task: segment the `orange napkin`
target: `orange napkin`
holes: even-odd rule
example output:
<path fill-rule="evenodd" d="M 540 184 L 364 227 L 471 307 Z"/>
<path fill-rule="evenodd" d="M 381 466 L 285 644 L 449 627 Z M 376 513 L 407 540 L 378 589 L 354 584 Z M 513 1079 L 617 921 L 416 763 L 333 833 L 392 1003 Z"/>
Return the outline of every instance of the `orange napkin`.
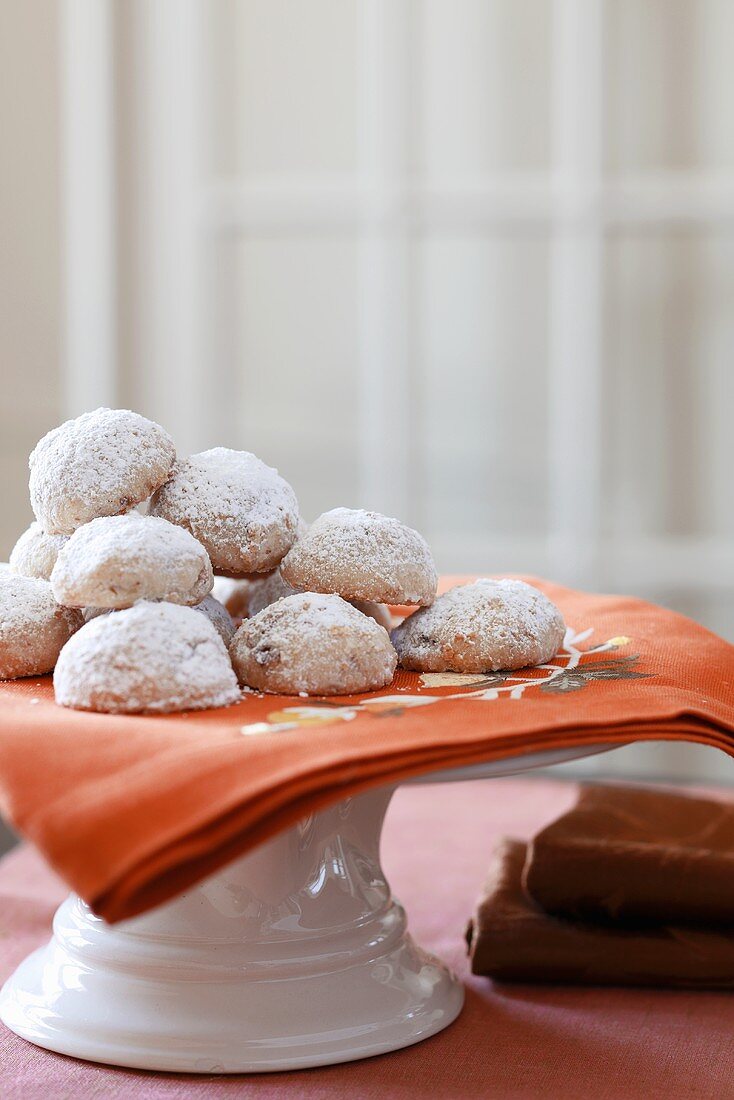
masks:
<path fill-rule="evenodd" d="M 234 707 L 162 717 L 116 716 L 72 711 L 54 706 L 51 677 L 0 684 L 0 809 L 20 832 L 32 840 L 57 872 L 105 919 L 116 922 L 164 901 L 308 813 L 364 789 L 395 782 L 417 774 L 560 747 L 580 747 L 654 739 L 687 740 L 715 746 L 734 756 L 734 647 L 680 615 L 632 598 L 588 595 L 528 577 L 560 606 L 569 628 L 564 649 L 551 667 L 478 677 L 399 672 L 390 688 L 361 697 L 319 699 L 248 695 Z M 443 578 L 442 590 L 469 578 Z"/>

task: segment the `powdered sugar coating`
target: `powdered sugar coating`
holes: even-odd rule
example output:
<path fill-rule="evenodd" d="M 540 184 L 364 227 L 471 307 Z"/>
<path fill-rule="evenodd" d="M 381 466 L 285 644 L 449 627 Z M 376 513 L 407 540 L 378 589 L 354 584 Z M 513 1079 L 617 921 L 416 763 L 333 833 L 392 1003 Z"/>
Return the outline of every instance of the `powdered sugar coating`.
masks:
<path fill-rule="evenodd" d="M 193 606 L 193 610 L 199 611 L 207 617 L 217 631 L 227 648 L 235 632 L 236 628 L 234 621 L 224 605 L 211 595 L 207 595 L 201 602 Z M 84 623 L 88 622 L 100 616 L 113 613 L 111 609 L 106 609 L 86 607 L 83 610 Z"/>
<path fill-rule="evenodd" d="M 97 517 L 121 514 L 143 501 L 168 478 L 176 458 L 174 442 L 159 425 L 132 411 L 101 408 L 59 425 L 41 439 L 29 458 L 31 505 L 41 526 L 49 534 L 70 534 L 78 527 Z"/>
<path fill-rule="evenodd" d="M 283 561 L 281 571 L 286 581 L 295 587 L 327 593 L 336 593 L 347 599 L 358 599 L 386 603 L 429 605 L 436 598 L 437 574 L 429 548 L 422 535 L 393 518 L 370 511 L 337 508 L 320 515 Z"/>
<path fill-rule="evenodd" d="M 215 569 L 236 575 L 270 572 L 280 561 L 295 541 L 299 516 L 297 500 L 293 489 L 278 473 L 251 453 L 219 447 L 194 455 L 177 464 L 170 480 L 157 491 L 151 502 L 150 512 L 188 529 L 206 548 Z"/>
<path fill-rule="evenodd" d="M 5 680 L 44 674 L 52 670 L 62 647 L 83 624 L 81 612 L 60 606 L 54 599 L 49 581 L 17 575 L 7 568 L 0 571 L 0 679 Z"/>
<path fill-rule="evenodd" d="M 67 606 L 103 608 L 127 608 L 140 599 L 161 600 L 184 604 L 198 604 L 211 590 L 213 583 L 212 567 L 205 549 L 189 532 L 162 519 L 133 512 L 124 515 L 96 519 L 76 530 L 62 549 L 52 572 L 51 583 L 56 599 Z"/>
<path fill-rule="evenodd" d="M 230 705 L 239 698 L 239 689 L 223 642 L 207 616 L 189 607 L 164 602 L 154 603 L 142 601 L 131 608 L 96 618 L 82 627 L 61 651 L 54 675 L 56 703 L 73 708 L 114 713 L 165 713 Z"/>
<path fill-rule="evenodd" d="M 246 605 L 246 615 L 252 617 L 265 608 L 278 600 L 301 591 L 293 587 L 283 578 L 280 567 L 272 573 L 264 577 L 250 581 L 248 585 L 248 597 Z M 380 625 L 389 632 L 392 627 L 392 620 L 389 610 L 382 604 L 366 600 L 351 600 L 350 602 L 357 610 L 373 619 Z"/>
<path fill-rule="evenodd" d="M 271 693 L 321 695 L 349 694 L 378 689 L 391 681 L 395 669 L 396 655 L 385 630 L 338 596 L 306 592 L 288 596 L 267 607 L 253 618 L 245 621 L 235 635 L 230 646 L 230 655 L 240 683 Z"/>
<path fill-rule="evenodd" d="M 539 590 L 519 580 L 481 579 L 473 583 L 453 588 L 439 597 L 431 607 L 416 611 L 392 632 L 392 638 L 402 667 L 416 671 L 474 673 L 514 669 L 545 663 L 557 653 L 564 639 L 565 625 L 559 609 Z"/>
<path fill-rule="evenodd" d="M 207 595 L 204 600 L 194 606 L 194 610 L 198 611 L 205 615 L 216 629 L 227 648 L 235 632 L 235 625 L 226 607 L 211 595 Z"/>
<path fill-rule="evenodd" d="M 67 540 L 68 536 L 47 534 L 38 522 L 34 521 L 19 538 L 10 554 L 9 565 L 14 572 L 20 575 L 48 580 L 55 564 L 59 552 Z"/>

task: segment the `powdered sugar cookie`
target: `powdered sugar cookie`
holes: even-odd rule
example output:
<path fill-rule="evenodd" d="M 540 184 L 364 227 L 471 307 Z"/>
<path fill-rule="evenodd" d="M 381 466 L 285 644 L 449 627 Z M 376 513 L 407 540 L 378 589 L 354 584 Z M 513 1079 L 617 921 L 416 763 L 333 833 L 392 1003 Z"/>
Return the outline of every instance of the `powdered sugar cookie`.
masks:
<path fill-rule="evenodd" d="M 292 488 L 278 473 L 251 453 L 218 447 L 192 456 L 177 464 L 172 477 L 152 498 L 150 512 L 188 529 L 205 547 L 217 572 L 235 575 L 269 572 L 278 564 L 295 540 L 299 516 L 297 501 Z"/>
<path fill-rule="evenodd" d="M 198 604 L 211 590 L 213 582 L 211 563 L 203 546 L 187 531 L 160 518 L 132 513 L 120 516 L 98 518 L 78 529 L 62 549 L 52 572 L 51 582 L 56 600 L 68 606 L 102 608 L 126 608 L 141 599 L 158 599 L 183 604 Z"/>
<path fill-rule="evenodd" d="M 53 683 L 57 703 L 71 708 L 116 713 L 163 713 L 230 705 L 240 697 L 237 682 L 222 640 L 207 616 L 189 607 L 164 602 L 154 603 L 141 601 L 131 608 L 95 618 L 84 626 L 63 648 L 56 666 Z"/>
<path fill-rule="evenodd" d="M 121 514 L 143 501 L 169 477 L 176 456 L 174 442 L 160 426 L 132 411 L 100 408 L 56 427 L 40 440 L 29 459 L 31 505 L 40 525 L 49 534 L 70 534 L 79 526 L 97 517 Z"/>
<path fill-rule="evenodd" d="M 265 608 L 278 600 L 301 591 L 284 580 L 279 567 L 272 573 L 249 582 L 245 617 L 252 617 Z M 373 619 L 389 632 L 392 628 L 392 620 L 389 610 L 382 604 L 364 600 L 351 600 L 350 602 L 357 610 Z"/>
<path fill-rule="evenodd" d="M 544 663 L 557 653 L 563 641 L 565 629 L 561 612 L 542 592 L 522 581 L 481 579 L 473 583 L 456 587 L 437 598 L 432 606 L 415 612 L 393 631 L 392 638 L 402 667 L 414 671 L 474 673 L 515 669 Z"/>
<path fill-rule="evenodd" d="M 235 625 L 226 607 L 211 595 L 207 595 L 204 599 L 193 608 L 205 615 L 216 629 L 227 648 L 235 632 Z"/>
<path fill-rule="evenodd" d="M 36 520 L 19 538 L 10 554 L 9 563 L 13 571 L 20 575 L 48 580 L 50 576 L 60 550 L 67 540 L 68 536 L 60 535 L 48 535 Z"/>
<path fill-rule="evenodd" d="M 223 643 L 228 646 L 236 629 L 235 623 L 224 605 L 211 595 L 207 595 L 200 603 L 193 605 L 193 609 L 202 613 L 206 616 L 215 628 L 222 639 Z M 85 624 L 100 616 L 113 613 L 112 609 L 85 607 L 82 612 Z"/>
<path fill-rule="evenodd" d="M 270 693 L 322 695 L 349 694 L 377 689 L 390 682 L 396 666 L 396 654 L 384 629 L 338 596 L 309 593 L 295 594 L 281 599 L 242 624 L 232 640 L 229 652 L 240 683 Z"/>
<path fill-rule="evenodd" d="M 295 587 L 315 591 L 336 593 L 345 598 L 387 603 L 429 605 L 436 596 L 437 574 L 428 545 L 420 534 L 397 520 L 375 512 L 338 508 L 321 515 L 287 555 L 280 568 L 284 579 Z"/>
<path fill-rule="evenodd" d="M 17 575 L 7 568 L 0 571 L 0 679 L 5 680 L 44 674 L 54 669 L 61 648 L 83 624 L 81 612 L 60 606 L 54 599 L 50 584 L 46 580 Z"/>

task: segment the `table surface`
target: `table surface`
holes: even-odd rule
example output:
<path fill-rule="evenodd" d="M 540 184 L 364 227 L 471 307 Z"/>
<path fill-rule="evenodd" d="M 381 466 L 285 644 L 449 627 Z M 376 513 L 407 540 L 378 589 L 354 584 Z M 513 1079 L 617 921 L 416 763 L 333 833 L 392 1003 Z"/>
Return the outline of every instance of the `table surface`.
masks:
<path fill-rule="evenodd" d="M 465 1010 L 453 1026 L 421 1044 L 381 1057 L 324 1069 L 261 1076 L 203 1077 L 136 1072 L 92 1065 L 42 1051 L 15 1037 L 0 1025 L 0 1095 L 6 1100 L 113 1098 L 183 1098 L 255 1097 L 259 1100 L 392 1097 L 512 1098 L 574 1100 L 607 1100 L 734 1097 L 733 1043 L 734 999 L 729 994 L 494 985 L 489 980 L 470 976 L 461 936 L 487 867 L 489 850 L 498 835 L 526 836 L 571 805 L 575 788 L 570 784 L 534 778 L 485 780 L 443 786 L 440 799 L 430 785 L 399 789 L 389 813 L 384 836 L 384 865 L 394 890 L 408 910 L 410 926 L 419 942 L 451 964 L 468 986 Z M 53 911 L 66 891 L 31 849 L 22 847 L 0 860 L 0 983 L 29 951 L 47 939 Z"/>

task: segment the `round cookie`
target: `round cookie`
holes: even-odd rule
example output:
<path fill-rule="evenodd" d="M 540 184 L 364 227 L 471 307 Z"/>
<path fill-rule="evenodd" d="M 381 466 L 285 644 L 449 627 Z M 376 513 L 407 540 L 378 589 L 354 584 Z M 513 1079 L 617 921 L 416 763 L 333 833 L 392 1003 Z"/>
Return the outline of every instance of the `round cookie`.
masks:
<path fill-rule="evenodd" d="M 54 669 L 60 650 L 69 639 L 83 624 L 81 611 L 62 607 L 55 601 L 49 581 L 17 575 L 7 568 L 0 572 L 0 681 L 44 674 Z"/>
<path fill-rule="evenodd" d="M 243 623 L 230 643 L 230 655 L 240 683 L 265 692 L 293 695 L 304 693 L 311 695 L 342 695 L 378 689 L 391 681 L 396 666 L 396 655 L 385 630 L 338 596 L 306 592 L 294 594 L 279 600 Z"/>
<path fill-rule="evenodd" d="M 100 408 L 67 422 L 52 430 L 39 441 L 29 459 L 31 504 L 37 519 L 46 533 L 70 535 L 78 527 L 97 517 L 121 514 L 143 501 L 169 477 L 176 457 L 174 442 L 160 426 L 132 411 Z"/>
<path fill-rule="evenodd" d="M 18 539 L 9 557 L 9 564 L 13 571 L 20 575 L 49 580 L 59 552 L 69 536 L 47 534 L 38 522 L 34 521 Z"/>
<path fill-rule="evenodd" d="M 52 572 L 51 583 L 56 599 L 65 606 L 121 609 L 129 607 L 138 600 L 162 600 L 182 604 L 198 604 L 211 590 L 214 581 L 211 564 L 204 548 L 189 532 L 162 519 L 133 512 L 125 515 L 95 519 L 77 530 L 62 549 Z"/>
<path fill-rule="evenodd" d="M 251 453 L 218 447 L 192 456 L 177 464 L 170 480 L 157 491 L 151 501 L 150 512 L 189 530 L 205 547 L 217 572 L 238 576 L 272 571 L 295 542 L 299 517 L 297 500 L 293 489 L 278 473 Z"/>
<path fill-rule="evenodd" d="M 205 615 L 216 629 L 227 648 L 235 632 L 235 625 L 226 607 L 211 595 L 207 595 L 204 600 L 194 606 L 194 610 L 198 611 Z"/>
<path fill-rule="evenodd" d="M 165 713 L 230 705 L 240 697 L 237 682 L 224 644 L 208 617 L 192 608 L 164 602 L 154 603 L 142 601 L 131 608 L 95 618 L 87 624 L 63 647 L 53 676 L 57 704 L 78 709 L 117 713 Z"/>
<path fill-rule="evenodd" d="M 563 618 L 558 608 L 539 590 L 519 580 L 480 579 L 473 583 L 456 587 L 437 598 L 431 607 L 416 611 L 393 631 L 392 640 L 403 668 L 421 672 L 441 672 L 476 673 L 516 669 L 544 663 L 556 655 L 564 639 L 565 629 Z"/>
<path fill-rule="evenodd" d="M 216 629 L 227 648 L 236 629 L 235 623 L 224 605 L 211 595 L 207 595 L 200 603 L 193 605 L 193 609 L 204 614 Z M 113 613 L 113 609 L 104 608 L 84 607 L 83 612 L 84 622 L 87 623 L 100 616 Z"/>
<path fill-rule="evenodd" d="M 272 573 L 249 582 L 246 616 L 252 617 L 268 606 L 280 599 L 300 591 L 283 579 L 280 567 Z M 389 632 L 392 628 L 392 618 L 388 609 L 385 605 L 365 600 L 351 600 L 352 605 L 363 614 L 372 618 L 380 625 Z"/>
<path fill-rule="evenodd" d="M 338 594 L 347 599 L 369 600 L 380 603 L 431 605 L 436 595 L 437 574 L 428 545 L 420 534 L 397 520 L 375 512 L 337 508 L 321 515 L 287 555 L 281 566 L 283 578 L 294 587 L 313 591 Z"/>

